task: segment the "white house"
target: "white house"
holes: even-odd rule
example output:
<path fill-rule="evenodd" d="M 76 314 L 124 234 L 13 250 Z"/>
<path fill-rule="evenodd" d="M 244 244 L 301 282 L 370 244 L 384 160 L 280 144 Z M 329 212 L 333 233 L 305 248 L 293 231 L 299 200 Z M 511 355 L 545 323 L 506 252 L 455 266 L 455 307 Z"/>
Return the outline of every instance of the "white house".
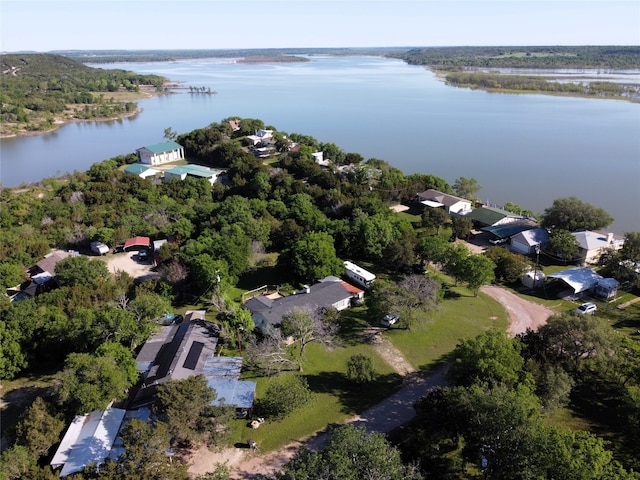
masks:
<path fill-rule="evenodd" d="M 136 163 L 131 165 L 124 170 L 125 173 L 130 174 L 136 175 L 142 178 L 154 177 L 160 174 L 160 170 L 155 169 L 139 163 Z"/>
<path fill-rule="evenodd" d="M 246 137 L 253 145 L 257 145 L 268 141 L 273 138 L 273 130 L 268 130 L 258 129 L 255 135 L 250 135 Z"/>
<path fill-rule="evenodd" d="M 144 164 L 157 165 L 180 160 L 185 159 L 183 147 L 175 142 L 171 141 L 143 147 L 136 150 L 140 162 Z"/>
<path fill-rule="evenodd" d="M 471 201 L 432 189 L 429 189 L 425 191 L 417 194 L 417 199 L 419 203 L 428 207 L 437 208 L 444 207 L 445 211 L 450 214 L 453 213 L 460 215 L 465 215 L 471 211 Z"/>
<path fill-rule="evenodd" d="M 623 247 L 624 239 L 621 237 L 609 232 L 595 231 L 580 231 L 571 233 L 576 239 L 580 246 L 577 256 L 582 264 L 597 264 L 600 255 L 607 249 L 612 248 L 618 250 Z"/>
<path fill-rule="evenodd" d="M 536 247 L 540 248 L 549 241 L 549 236 L 547 230 L 541 227 L 535 228 L 523 231 L 511 237 L 509 248 L 516 253 L 519 253 L 525 255 L 533 255 L 536 251 Z"/>

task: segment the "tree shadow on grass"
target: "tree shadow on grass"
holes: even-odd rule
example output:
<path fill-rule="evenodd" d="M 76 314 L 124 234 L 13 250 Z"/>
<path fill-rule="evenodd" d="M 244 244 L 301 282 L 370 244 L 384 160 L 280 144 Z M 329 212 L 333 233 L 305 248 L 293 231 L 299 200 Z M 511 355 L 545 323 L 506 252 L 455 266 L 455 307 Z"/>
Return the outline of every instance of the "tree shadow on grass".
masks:
<path fill-rule="evenodd" d="M 398 374 L 378 375 L 374 381 L 365 384 L 359 385 L 352 381 L 348 380 L 344 374 L 336 372 L 323 372 L 315 375 L 305 376 L 310 388 L 313 392 L 329 394 L 338 398 L 342 408 L 342 413 L 349 415 L 353 415 L 366 409 L 378 403 L 398 390 L 402 384 L 402 379 Z"/>
<path fill-rule="evenodd" d="M 239 278 L 237 286 L 238 288 L 249 291 L 267 285 L 278 285 L 284 283 L 281 270 L 274 266 L 261 266 L 263 267 L 258 267 L 248 270 L 242 274 Z"/>
<path fill-rule="evenodd" d="M 38 397 L 47 397 L 50 393 L 50 387 L 46 387 L 26 386 L 28 387 L 17 388 L 3 395 L 2 400 L 2 415 L 1 430 L 3 436 L 8 430 L 12 430 L 21 415 L 33 402 Z"/>

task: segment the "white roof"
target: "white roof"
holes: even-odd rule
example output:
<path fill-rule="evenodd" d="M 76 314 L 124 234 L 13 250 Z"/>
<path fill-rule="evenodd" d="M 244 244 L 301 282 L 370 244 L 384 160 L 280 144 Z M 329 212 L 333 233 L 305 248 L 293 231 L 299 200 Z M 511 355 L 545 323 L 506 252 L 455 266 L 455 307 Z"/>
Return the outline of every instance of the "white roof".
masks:
<path fill-rule="evenodd" d="M 346 260 L 344 263 L 346 269 L 356 273 L 368 281 L 372 281 L 376 279 L 375 274 L 369 272 L 355 264 Z"/>
<path fill-rule="evenodd" d="M 575 267 L 552 274 L 548 275 L 548 278 L 554 278 L 563 280 L 567 284 L 574 290 L 576 294 L 593 288 L 603 277 L 593 271 L 592 269 Z"/>
<path fill-rule="evenodd" d="M 420 203 L 426 206 L 432 207 L 434 208 L 443 207 L 444 205 L 445 204 L 434 201 L 428 200 L 424 200 L 420 202 Z"/>
<path fill-rule="evenodd" d="M 62 466 L 61 477 L 82 471 L 84 467 L 94 462 L 99 463 L 103 462 L 108 456 L 126 412 L 122 409 L 110 408 L 104 411 L 95 411 L 83 416 L 78 416 L 74 419 L 51 462 L 52 467 L 57 468 Z"/>

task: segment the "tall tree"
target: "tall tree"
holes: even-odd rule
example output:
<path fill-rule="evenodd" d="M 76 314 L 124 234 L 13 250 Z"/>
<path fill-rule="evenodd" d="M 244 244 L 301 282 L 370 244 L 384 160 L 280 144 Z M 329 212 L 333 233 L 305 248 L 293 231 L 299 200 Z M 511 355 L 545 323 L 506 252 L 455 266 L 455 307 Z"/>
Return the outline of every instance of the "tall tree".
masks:
<path fill-rule="evenodd" d="M 299 350 L 300 366 L 302 363 L 306 347 L 309 343 L 316 342 L 324 344 L 326 346 L 333 346 L 336 341 L 337 324 L 326 321 L 320 313 L 299 307 L 293 309 L 284 315 L 282 319 L 282 334 L 286 337 L 291 336 L 299 345 Z"/>
<path fill-rule="evenodd" d="M 283 470 L 275 475 L 276 480 L 316 479 L 339 480 L 383 479 L 392 480 L 418 480 L 423 478 L 414 467 L 403 464 L 399 450 L 388 443 L 383 434 L 379 433 L 367 433 L 366 428 L 349 425 L 334 429 L 328 442 L 319 452 L 313 453 L 303 448 L 284 466 Z"/>
<path fill-rule="evenodd" d="M 59 403 L 65 405 L 73 412 L 79 414 L 87 413 L 97 409 L 104 409 L 112 399 L 123 398 L 128 388 L 132 386 L 137 379 L 136 363 L 129 350 L 117 344 L 109 344 L 101 347 L 97 350 L 95 355 L 80 353 L 73 353 L 68 356 L 63 370 L 58 377 L 59 382 L 56 388 Z"/>
<path fill-rule="evenodd" d="M 217 395 L 214 389 L 208 386 L 205 375 L 197 375 L 181 380 L 170 380 L 158 387 L 156 411 L 162 421 L 166 422 L 173 444 L 189 446 L 204 444 L 215 445 L 220 432 L 224 433 L 228 426 L 228 417 L 220 412 L 212 412 L 211 403 L 216 399 Z"/>
<path fill-rule="evenodd" d="M 24 412 L 16 425 L 16 444 L 24 446 L 37 456 L 42 456 L 46 454 L 52 446 L 58 443 L 61 433 L 65 427 L 62 416 L 52 414 L 50 406 L 41 397 L 37 397 L 31 405 Z"/>
<path fill-rule="evenodd" d="M 278 260 L 279 266 L 293 274 L 295 278 L 303 282 L 311 283 L 327 276 L 334 275 L 338 276 L 344 273 L 344 264 L 337 258 L 333 238 L 325 232 L 310 232 L 305 234 L 282 252 Z"/>
<path fill-rule="evenodd" d="M 453 189 L 458 196 L 465 199 L 472 200 L 476 199 L 478 191 L 482 188 L 478 183 L 475 178 L 460 177 L 454 181 Z"/>
<path fill-rule="evenodd" d="M 518 385 L 523 383 L 532 387 L 532 378 L 524 371 L 525 362 L 520 353 L 520 343 L 508 337 L 502 332 L 494 330 L 483 333 L 472 339 L 464 340 L 457 344 L 452 354 L 454 361 L 449 371 L 449 376 L 456 385 L 468 385 L 485 382 L 489 385 L 503 384 L 514 389 Z"/>
<path fill-rule="evenodd" d="M 582 230 L 596 230 L 604 228 L 611 224 L 614 219 L 607 212 L 588 203 L 583 202 L 575 197 L 554 199 L 552 206 L 544 210 L 541 222 L 542 226 L 555 230 L 560 229 L 572 232 Z"/>
<path fill-rule="evenodd" d="M 579 250 L 580 246 L 576 238 L 567 230 L 559 229 L 551 232 L 549 242 L 549 249 L 552 253 L 561 257 L 565 263 L 572 261 L 575 257 Z"/>
<path fill-rule="evenodd" d="M 494 269 L 495 271 L 495 265 L 492 260 L 485 256 L 481 255 L 469 255 L 464 259 L 459 267 L 458 271 L 460 279 L 467 283 L 468 287 L 474 291 L 474 295 L 478 296 L 479 290 L 482 285 L 490 284 L 495 278 Z"/>

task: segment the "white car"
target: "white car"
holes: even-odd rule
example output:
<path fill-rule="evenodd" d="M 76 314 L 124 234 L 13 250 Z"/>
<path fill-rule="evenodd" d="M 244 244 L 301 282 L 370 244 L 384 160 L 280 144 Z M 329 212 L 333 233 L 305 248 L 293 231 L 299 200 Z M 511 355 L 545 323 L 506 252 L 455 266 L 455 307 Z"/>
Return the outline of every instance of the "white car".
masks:
<path fill-rule="evenodd" d="M 575 309 L 575 313 L 582 314 L 593 314 L 597 311 L 597 306 L 593 303 L 589 302 L 581 305 Z"/>
<path fill-rule="evenodd" d="M 400 317 L 396 314 L 388 314 L 383 317 L 383 318 L 380 323 L 383 327 L 390 327 L 398 321 Z"/>

